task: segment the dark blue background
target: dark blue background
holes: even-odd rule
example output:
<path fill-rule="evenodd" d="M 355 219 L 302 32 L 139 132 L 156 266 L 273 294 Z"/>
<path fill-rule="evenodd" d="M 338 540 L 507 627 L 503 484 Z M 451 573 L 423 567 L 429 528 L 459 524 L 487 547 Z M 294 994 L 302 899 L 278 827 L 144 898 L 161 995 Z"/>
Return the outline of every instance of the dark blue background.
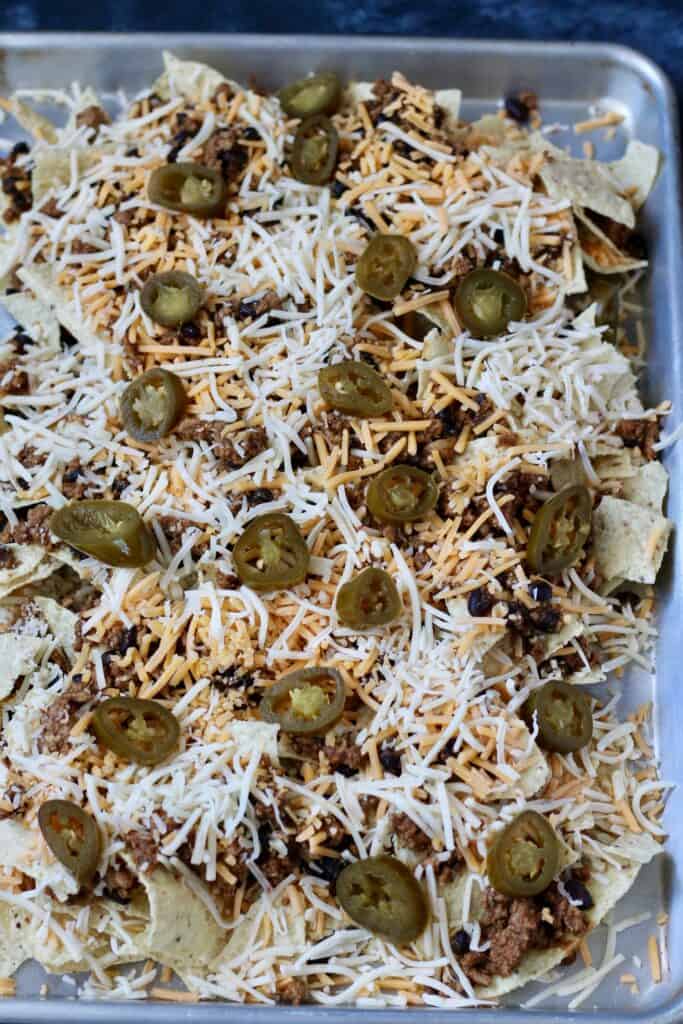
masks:
<path fill-rule="evenodd" d="M 643 51 L 666 71 L 674 81 L 680 101 L 683 96 L 683 0 L 472 0 L 456 3 L 445 0 L 233 0 L 229 2 L 214 0 L 0 0 L 0 30 L 219 31 L 403 34 L 439 36 L 603 41 L 623 43 Z"/>

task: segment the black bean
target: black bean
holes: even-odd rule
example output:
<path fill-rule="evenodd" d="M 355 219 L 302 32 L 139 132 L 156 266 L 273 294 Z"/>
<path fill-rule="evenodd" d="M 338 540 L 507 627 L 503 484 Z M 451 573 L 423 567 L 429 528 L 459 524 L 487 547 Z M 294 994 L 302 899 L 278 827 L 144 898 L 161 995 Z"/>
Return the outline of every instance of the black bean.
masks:
<path fill-rule="evenodd" d="M 187 340 L 199 340 L 201 337 L 201 329 L 195 322 L 189 322 L 182 325 L 180 332 L 183 338 Z"/>
<path fill-rule="evenodd" d="M 135 146 L 128 148 L 125 152 L 125 156 L 129 158 L 137 158 L 140 156 L 138 148 Z"/>
<path fill-rule="evenodd" d="M 346 191 L 346 186 L 341 182 L 335 179 L 331 186 L 331 193 L 334 198 L 340 198 L 342 194 Z"/>
<path fill-rule="evenodd" d="M 549 602 L 552 598 L 552 588 L 546 581 L 540 580 L 532 582 L 529 586 L 528 590 L 532 599 L 540 603 L 544 603 Z"/>
<path fill-rule="evenodd" d="M 494 602 L 493 598 L 483 586 L 470 592 L 468 596 L 467 605 L 468 613 L 473 617 L 478 617 L 487 615 L 491 608 Z"/>
<path fill-rule="evenodd" d="M 247 140 L 251 141 L 255 141 L 260 139 L 260 134 L 257 129 L 252 126 L 247 126 L 242 132 L 242 137 Z"/>
<path fill-rule="evenodd" d="M 346 216 L 354 217 L 360 222 L 364 224 L 371 232 L 375 233 L 377 229 L 375 224 L 370 220 L 358 206 L 348 207 L 344 212 Z"/>
<path fill-rule="evenodd" d="M 269 488 L 257 488 L 256 490 L 246 493 L 247 501 L 250 506 L 274 500 L 274 494 Z"/>
<path fill-rule="evenodd" d="M 359 773 L 359 769 L 345 764 L 339 764 L 334 767 L 333 771 L 347 778 L 353 777 Z"/>
<path fill-rule="evenodd" d="M 344 867 L 344 862 L 340 859 L 325 856 L 309 862 L 307 866 L 309 872 L 333 885 Z"/>
<path fill-rule="evenodd" d="M 523 124 L 528 122 L 530 113 L 529 107 L 517 95 L 510 95 L 505 98 L 505 111 L 507 116 L 513 120 Z"/>
<path fill-rule="evenodd" d="M 396 776 L 400 776 L 402 772 L 401 755 L 389 745 L 381 745 L 379 752 L 379 759 L 381 764 L 385 771 Z"/>
<path fill-rule="evenodd" d="M 573 901 L 579 901 L 580 910 L 588 910 L 593 907 L 593 899 L 589 891 L 584 884 L 574 877 L 570 877 L 564 884 L 564 888 Z"/>
<path fill-rule="evenodd" d="M 123 630 L 122 636 L 118 646 L 118 652 L 121 656 L 125 655 L 128 650 L 137 646 L 137 626 L 133 624 L 128 628 Z"/>
<path fill-rule="evenodd" d="M 234 666 L 230 666 L 214 673 L 212 677 L 212 683 L 218 690 L 223 692 L 229 689 L 244 689 L 251 688 L 254 683 L 254 677 L 248 672 L 241 672 Z"/>
<path fill-rule="evenodd" d="M 166 158 L 168 164 L 176 163 L 179 153 L 182 148 L 182 144 L 175 144 L 169 151 Z"/>
<path fill-rule="evenodd" d="M 27 154 L 30 152 L 30 148 L 27 142 L 22 140 L 16 143 L 13 147 L 10 153 L 10 160 L 14 161 L 19 156 Z"/>
<path fill-rule="evenodd" d="M 77 340 L 67 329 L 60 325 L 60 345 L 63 350 L 74 347 L 77 343 Z"/>
<path fill-rule="evenodd" d="M 30 347 L 33 343 L 33 339 L 22 330 L 19 329 L 12 340 L 16 352 L 21 355 L 25 353 L 27 347 Z"/>
<path fill-rule="evenodd" d="M 456 956 L 462 956 L 469 952 L 470 946 L 470 934 L 464 929 L 459 929 L 453 936 L 451 940 L 451 947 Z"/>

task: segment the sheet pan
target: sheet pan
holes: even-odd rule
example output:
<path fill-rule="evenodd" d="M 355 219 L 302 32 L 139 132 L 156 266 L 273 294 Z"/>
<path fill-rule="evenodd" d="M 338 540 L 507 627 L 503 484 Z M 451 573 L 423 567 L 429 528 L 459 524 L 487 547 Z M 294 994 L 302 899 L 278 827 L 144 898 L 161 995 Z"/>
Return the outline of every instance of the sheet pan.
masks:
<path fill-rule="evenodd" d="M 629 136 L 658 146 L 664 155 L 663 171 L 645 209 L 642 225 L 652 265 L 644 287 L 650 347 L 643 383 L 646 399 L 654 404 L 668 396 L 675 404 L 670 423 L 677 424 L 683 414 L 683 309 L 678 112 L 669 82 L 657 67 L 635 51 L 602 43 L 581 44 L 398 38 L 226 35 L 0 34 L 0 95 L 19 88 L 64 87 L 76 78 L 102 92 L 135 92 L 147 86 L 159 70 L 162 48 L 217 66 L 234 78 L 269 89 L 315 68 L 332 67 L 343 76 L 370 79 L 389 76 L 394 68 L 429 87 L 459 86 L 464 92 L 464 117 L 473 117 L 495 108 L 504 94 L 523 88 L 538 92 L 545 124 L 568 125 L 589 115 L 590 106 L 601 100 L 622 111 L 626 118 L 613 141 L 597 141 L 597 155 L 606 160 L 620 155 Z M 620 680 L 625 711 L 654 696 L 658 752 L 664 777 L 680 785 L 670 796 L 665 821 L 670 837 L 666 853 L 642 872 L 635 888 L 617 908 L 617 920 L 666 908 L 669 913 L 668 941 L 670 969 L 662 984 L 651 985 L 646 949 L 647 935 L 656 930 L 654 919 L 623 934 L 619 948 L 628 955 L 621 969 L 638 975 L 641 995 L 635 998 L 619 980 L 619 969 L 597 989 L 579 1013 L 570 1014 L 549 1001 L 533 1013 L 518 1007 L 539 988 L 533 985 L 514 995 L 509 1006 L 465 1012 L 459 1017 L 475 1024 L 519 1024 L 540 1019 L 552 1024 L 588 1017 L 612 1024 L 672 1024 L 683 1019 L 683 710 L 680 675 L 683 598 L 683 544 L 675 539 L 660 586 L 659 629 L 656 678 L 637 670 Z M 113 1024 L 125 1016 L 127 1024 L 229 1021 L 274 1024 L 285 1020 L 302 1024 L 334 1019 L 341 1024 L 354 1024 L 370 1014 L 374 1024 L 395 1024 L 398 1012 L 347 1009 L 234 1007 L 225 1004 L 83 1003 L 64 998 L 74 992 L 29 965 L 20 972 L 17 998 L 0 1002 L 0 1021 Z M 683 523 L 682 453 L 674 446 L 664 458 L 672 479 L 667 514 L 678 523 Z M 454 1012 L 405 1010 L 400 1017 L 409 1024 L 418 1024 L 425 1012 L 435 1024 L 454 1020 Z M 552 140 L 580 151 L 582 139 L 561 128 Z M 38 1000 L 38 989 L 46 980 L 50 997 Z M 11 136 L 8 123 L 0 125 L 0 137 Z M 605 936 L 593 939 L 598 953 Z M 639 969 L 633 957 L 643 958 Z"/>

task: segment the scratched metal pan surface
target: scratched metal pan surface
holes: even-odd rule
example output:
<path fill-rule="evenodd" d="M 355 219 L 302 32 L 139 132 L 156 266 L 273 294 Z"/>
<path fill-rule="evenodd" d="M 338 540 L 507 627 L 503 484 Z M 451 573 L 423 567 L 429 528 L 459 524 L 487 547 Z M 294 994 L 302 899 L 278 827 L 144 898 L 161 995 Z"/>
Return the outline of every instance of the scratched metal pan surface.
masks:
<path fill-rule="evenodd" d="M 374 79 L 388 76 L 395 67 L 428 87 L 458 86 L 465 93 L 464 116 L 470 118 L 495 107 L 506 93 L 524 88 L 538 92 L 545 124 L 569 125 L 588 116 L 589 105 L 605 99 L 622 111 L 626 118 L 613 141 L 597 143 L 597 156 L 606 160 L 620 155 L 629 136 L 656 145 L 664 154 L 663 171 L 645 209 L 642 227 L 648 241 L 651 266 L 644 288 L 650 346 L 643 384 L 646 399 L 653 404 L 667 397 L 674 401 L 673 423 L 680 422 L 683 409 L 681 243 L 678 115 L 671 87 L 659 69 L 635 51 L 605 44 L 562 44 L 397 38 L 224 35 L 144 35 L 0 34 L 0 95 L 19 88 L 64 87 L 76 79 L 108 94 L 122 88 L 130 94 L 147 86 L 158 73 L 162 48 L 215 65 L 233 78 L 271 88 L 316 68 L 334 68 L 345 78 Z M 661 584 L 658 619 L 660 630 L 655 678 L 638 670 L 621 679 L 625 713 L 645 700 L 655 699 L 658 748 L 664 777 L 680 786 L 670 796 L 665 821 L 670 834 L 666 853 L 646 868 L 615 912 L 617 922 L 649 910 L 653 919 L 623 933 L 618 947 L 627 956 L 621 967 L 600 985 L 577 1013 L 568 1014 L 559 1003 L 545 1002 L 534 1013 L 519 1006 L 540 988 L 532 984 L 501 1007 L 464 1012 L 461 1018 L 477 1024 L 512 1024 L 541 1019 L 555 1024 L 584 1016 L 616 1024 L 672 1024 L 683 1019 L 683 708 L 680 679 L 683 606 L 683 544 L 674 543 Z M 128 1024 L 221 1021 L 279 1024 L 283 1019 L 302 1024 L 325 1019 L 351 1024 L 372 1015 L 374 1024 L 395 1024 L 398 1011 L 275 1007 L 229 1007 L 224 1004 L 83 1003 L 63 998 L 74 992 L 29 964 L 20 971 L 17 998 L 0 1003 L 0 1021 L 115 1023 L 124 1015 Z M 668 940 L 670 969 L 662 984 L 651 983 L 647 954 L 647 935 L 657 931 L 655 916 L 665 906 L 670 915 Z M 682 458 L 680 447 L 667 450 L 665 461 L 672 478 L 667 514 L 677 523 L 683 522 Z M 417 1024 L 425 1012 L 435 1024 L 455 1021 L 457 1011 L 403 1010 L 400 1017 L 410 1024 Z M 636 975 L 641 993 L 636 997 L 618 980 L 620 972 Z M 577 146 L 581 140 L 565 129 L 552 137 L 557 144 Z M 604 927 L 590 940 L 597 964 L 604 948 Z M 36 999 L 42 982 L 48 982 L 49 998 Z M 11 134 L 8 123 L 0 125 L 0 137 Z"/>

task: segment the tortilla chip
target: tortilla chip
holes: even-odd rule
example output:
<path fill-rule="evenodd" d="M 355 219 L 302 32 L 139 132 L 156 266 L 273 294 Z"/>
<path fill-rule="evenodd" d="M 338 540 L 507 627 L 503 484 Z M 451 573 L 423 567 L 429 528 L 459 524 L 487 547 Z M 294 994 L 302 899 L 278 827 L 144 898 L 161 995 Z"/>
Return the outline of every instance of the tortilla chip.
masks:
<path fill-rule="evenodd" d="M 54 270 L 46 265 L 33 265 L 29 267 L 22 267 L 18 272 L 19 278 L 36 294 L 41 296 L 41 300 L 48 306 L 52 315 L 84 346 L 95 346 L 99 344 L 97 335 L 84 324 L 82 315 L 78 310 L 72 298 L 56 284 L 54 277 Z"/>
<path fill-rule="evenodd" d="M 36 669 L 40 657 L 46 647 L 46 638 L 22 635 L 13 631 L 0 633 L 0 700 L 4 699 L 10 695 L 18 679 L 31 673 Z"/>
<path fill-rule="evenodd" d="M 52 353 L 58 353 L 60 349 L 60 330 L 58 321 L 47 305 L 28 291 L 3 296 L 2 304 L 7 311 L 17 322 L 25 333 L 29 335 L 33 340 L 40 343 L 43 350 Z"/>
<path fill-rule="evenodd" d="M 609 164 L 610 173 L 619 186 L 621 191 L 628 195 L 631 205 L 637 210 L 643 205 L 655 184 L 661 164 L 661 155 L 655 147 L 646 144 L 637 140 L 630 140 L 624 154 L 620 159 Z"/>
<path fill-rule="evenodd" d="M 419 362 L 424 362 L 447 357 L 453 354 L 454 348 L 452 339 L 446 336 L 439 330 L 435 328 L 428 333 L 425 337 Z M 423 368 L 418 365 L 418 382 L 417 399 L 424 398 L 430 379 L 431 369 Z"/>
<path fill-rule="evenodd" d="M 175 96 L 180 96 L 194 103 L 208 102 L 219 86 L 226 82 L 233 88 L 238 89 L 238 84 L 227 79 L 222 73 L 203 63 L 179 59 L 169 51 L 163 51 L 163 58 L 165 71 L 153 85 L 152 91 L 166 101 Z"/>
<path fill-rule="evenodd" d="M 593 907 L 585 913 L 589 923 L 589 930 L 593 930 L 631 887 L 636 878 L 641 866 L 662 850 L 652 838 L 643 836 L 638 837 L 638 862 L 618 866 L 610 865 L 600 872 L 605 878 L 594 877 L 585 883 L 593 899 Z M 489 985 L 475 987 L 476 996 L 483 999 L 495 999 L 546 974 L 561 963 L 579 944 L 585 936 L 577 937 L 567 936 L 565 941 L 552 948 L 544 950 L 534 950 L 527 953 L 518 969 L 508 976 L 495 978 Z M 456 880 L 448 894 L 444 893 L 449 917 L 449 928 L 453 931 L 462 926 L 464 893 L 467 874 Z M 470 906 L 470 920 L 477 920 L 483 909 L 483 893 L 477 885 L 473 885 Z M 573 850 L 562 842 L 559 874 L 578 860 Z"/>
<path fill-rule="evenodd" d="M 66 868 L 48 852 L 37 831 L 12 819 L 0 820 L 0 866 L 19 869 L 30 878 L 34 879 L 43 889 L 48 886 L 59 902 L 65 902 L 79 891 L 79 884 Z"/>
<path fill-rule="evenodd" d="M 31 934 L 29 916 L 17 908 L 5 903 L 0 903 L 0 977 L 10 977 L 24 962 L 32 957 L 30 940 Z"/>
<path fill-rule="evenodd" d="M 458 129 L 460 112 L 462 99 L 462 91 L 457 88 L 450 89 L 436 90 L 434 94 L 435 103 L 445 112 L 445 117 L 443 123 L 443 127 L 447 132 L 452 133 Z"/>
<path fill-rule="evenodd" d="M 0 600 L 16 590 L 30 583 L 46 577 L 52 572 L 55 566 L 54 560 L 48 555 L 43 547 L 35 545 L 26 545 L 11 544 L 3 546 L 15 557 L 16 565 L 10 568 L 0 569 Z"/>
<path fill-rule="evenodd" d="M 654 583 L 665 553 L 673 523 L 651 509 L 638 504 L 609 496 L 604 496 L 595 511 L 593 518 L 593 548 L 597 569 L 605 579 L 620 578 L 634 582 Z"/>
<path fill-rule="evenodd" d="M 569 199 L 574 207 L 585 208 L 596 212 L 630 228 L 635 227 L 635 216 L 631 203 L 619 194 L 621 187 L 619 182 L 612 174 L 609 165 L 596 161 L 549 154 L 546 162 L 541 168 L 539 173 L 549 195 L 556 200 Z"/>
<path fill-rule="evenodd" d="M 237 746 L 237 751 L 240 755 L 249 757 L 258 748 L 261 752 L 269 757 L 274 764 L 278 764 L 278 741 L 279 725 L 271 722 L 246 721 L 234 721 L 231 725 L 232 736 Z"/>
<path fill-rule="evenodd" d="M 269 901 L 267 897 L 262 895 L 250 908 L 240 923 L 230 934 L 230 938 L 212 966 L 212 970 L 219 973 L 222 965 L 228 966 L 230 962 L 252 947 L 256 936 L 257 923 Z M 284 935 L 277 934 L 274 939 L 277 943 L 278 949 L 283 946 L 291 947 L 291 954 L 296 955 L 306 951 L 306 923 L 303 914 L 287 918 L 287 928 Z"/>
<path fill-rule="evenodd" d="M 505 626 L 505 620 L 501 619 L 501 630 L 487 625 L 482 626 L 478 624 L 478 619 L 470 615 L 467 605 L 467 599 L 462 597 L 448 598 L 446 602 L 448 612 L 456 625 L 465 625 L 469 628 L 465 631 L 458 630 L 457 634 L 458 638 L 464 637 L 471 631 L 477 631 L 477 637 L 468 650 L 478 661 L 501 640 Z"/>
<path fill-rule="evenodd" d="M 576 209 L 575 214 L 578 229 L 580 248 L 585 265 L 595 272 L 602 274 L 620 274 L 647 267 L 647 260 L 640 260 L 621 252 L 617 247 L 586 215 L 584 211 Z"/>
<path fill-rule="evenodd" d="M 140 875 L 149 909 L 149 925 L 141 935 L 138 944 L 140 958 L 148 956 L 170 966 L 179 965 L 189 966 L 208 963 L 216 956 L 225 936 L 203 902 L 186 884 L 180 877 L 158 866 L 153 872 Z"/>
<path fill-rule="evenodd" d="M 29 105 L 21 101 L 15 96 L 3 102 L 3 106 L 15 119 L 22 128 L 36 138 L 52 145 L 57 142 L 57 130 L 52 122 L 32 109 Z"/>
<path fill-rule="evenodd" d="M 668 486 L 668 473 L 662 464 L 658 460 L 647 462 L 641 466 L 630 476 L 623 480 L 622 494 L 623 498 L 655 513 L 661 513 Z"/>
<path fill-rule="evenodd" d="M 75 656 L 74 646 L 76 637 L 76 625 L 78 621 L 78 616 L 62 606 L 52 598 L 38 595 L 34 600 L 35 605 L 39 608 L 42 617 L 48 626 L 54 642 L 60 647 L 74 660 Z"/>

